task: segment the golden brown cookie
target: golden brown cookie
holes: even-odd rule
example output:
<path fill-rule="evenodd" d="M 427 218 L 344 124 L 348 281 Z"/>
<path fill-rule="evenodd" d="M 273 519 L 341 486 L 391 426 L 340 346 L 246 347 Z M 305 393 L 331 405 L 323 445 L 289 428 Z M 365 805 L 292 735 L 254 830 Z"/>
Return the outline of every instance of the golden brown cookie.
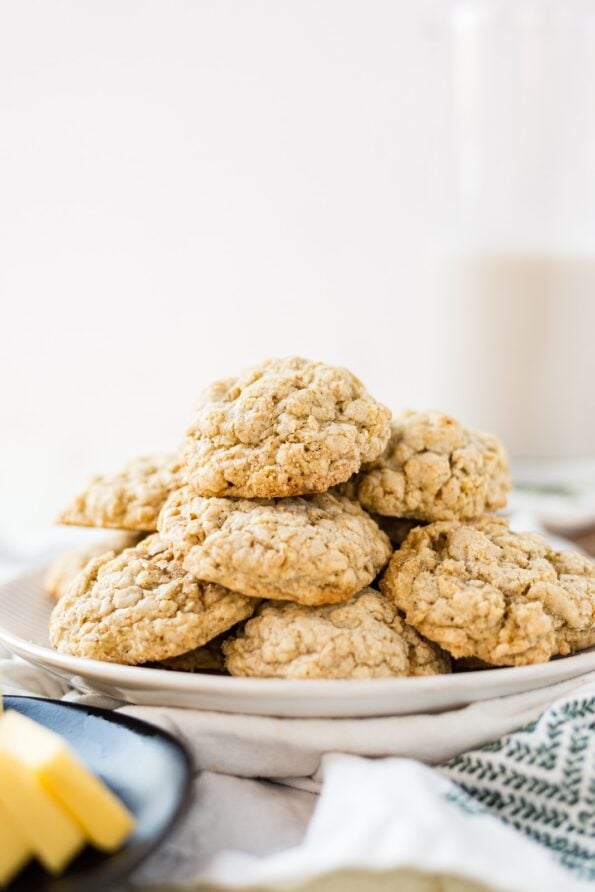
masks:
<path fill-rule="evenodd" d="M 440 645 L 456 658 L 473 657 L 495 665 L 522 665 L 541 662 L 595 644 L 595 564 L 578 554 L 554 550 L 537 534 L 512 532 L 504 519 L 487 515 L 473 523 L 439 522 L 413 530 L 399 550 L 395 552 L 380 585 L 382 592 L 403 611 L 408 622 L 422 634 Z"/>
<path fill-rule="evenodd" d="M 407 518 L 392 517 L 375 514 L 371 514 L 373 518 L 384 532 L 386 533 L 395 549 L 399 548 L 412 530 L 419 526 L 425 526 L 424 522 Z"/>
<path fill-rule="evenodd" d="M 360 381 L 348 370 L 295 357 L 269 360 L 243 373 L 240 377 L 217 382 L 202 394 L 185 441 L 184 451 L 189 483 L 197 494 L 212 497 L 227 496 L 275 498 L 323 491 L 348 479 L 365 462 L 371 461 L 384 450 L 390 434 L 390 411 L 370 396 Z"/>
<path fill-rule="evenodd" d="M 53 611 L 50 623 L 50 641 L 60 652 L 93 659 L 130 664 L 164 660 L 187 652 L 203 645 L 236 623 L 253 614 L 257 601 L 217 585 L 201 582 L 184 569 L 167 546 L 162 543 L 156 534 L 116 557 L 105 556 L 93 559 L 79 575 L 68 592 L 57 604 Z"/>
<path fill-rule="evenodd" d="M 228 633 L 224 633 L 202 646 L 180 655 L 156 662 L 151 662 L 144 664 L 146 667 L 193 673 L 198 672 L 225 672 L 224 657 L 220 646 Z"/>
<path fill-rule="evenodd" d="M 452 661 L 452 669 L 454 673 L 472 672 L 479 671 L 484 671 L 496 669 L 497 667 L 474 657 L 465 657 Z"/>
<path fill-rule="evenodd" d="M 289 603 L 265 603 L 237 635 L 227 638 L 223 644 L 227 670 L 233 675 L 242 676 L 297 678 L 380 678 L 385 677 L 431 675 L 450 672 L 450 659 L 437 647 L 424 639 L 401 618 L 393 603 L 372 589 L 365 589 L 346 603 L 313 608 Z"/>
<path fill-rule="evenodd" d="M 183 485 L 183 467 L 179 457 L 169 456 L 142 456 L 131 461 L 118 473 L 111 475 L 98 475 L 91 479 L 86 487 L 67 507 L 57 520 L 62 524 L 152 532 L 156 530 L 157 516 L 169 494 Z"/>
<path fill-rule="evenodd" d="M 472 519 L 505 506 L 510 487 L 510 476 L 506 454 L 499 440 L 494 436 L 470 430 L 448 416 L 438 412 L 406 412 L 394 421 L 391 438 L 385 451 L 377 460 L 362 469 L 358 487 L 358 499 L 367 510 L 378 514 L 429 521 Z"/>
<path fill-rule="evenodd" d="M 348 498 L 358 503 L 358 495 L 359 475 L 355 474 L 347 481 L 333 487 L 328 490 L 332 494 Z"/>
<path fill-rule="evenodd" d="M 102 540 L 72 548 L 64 552 L 54 559 L 47 570 L 43 582 L 43 587 L 50 596 L 57 600 L 65 594 L 72 582 L 78 574 L 89 562 L 93 558 L 110 552 L 114 557 L 125 549 L 136 545 L 145 534 L 140 533 L 122 532 L 110 536 Z"/>
<path fill-rule="evenodd" d="M 358 504 L 330 493 L 276 500 L 209 499 L 194 495 L 188 487 L 175 493 L 169 498 L 160 515 L 159 524 L 160 535 L 182 559 L 185 568 L 199 578 L 220 584 L 251 596 L 295 601 L 312 605 L 345 601 L 372 581 L 388 560 L 392 551 L 388 538 Z"/>

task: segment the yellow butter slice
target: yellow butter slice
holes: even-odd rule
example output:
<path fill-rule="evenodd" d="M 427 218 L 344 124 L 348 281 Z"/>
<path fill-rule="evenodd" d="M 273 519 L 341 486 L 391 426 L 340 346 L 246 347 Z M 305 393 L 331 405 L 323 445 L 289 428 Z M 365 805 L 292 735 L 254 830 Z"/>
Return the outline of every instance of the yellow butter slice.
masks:
<path fill-rule="evenodd" d="M 4 805 L 0 801 L 0 886 L 6 886 L 26 864 L 32 856 L 31 848 L 17 829 Z"/>
<path fill-rule="evenodd" d="M 113 851 L 119 848 L 134 828 L 134 819 L 128 810 L 113 792 L 98 778 L 90 772 L 71 749 L 63 738 L 19 713 L 9 710 L 0 718 L 0 746 L 25 765 L 47 793 L 51 795 L 82 828 L 89 841 L 98 848 L 105 851 Z"/>
<path fill-rule="evenodd" d="M 0 800 L 15 827 L 33 853 L 51 873 L 60 873 L 84 845 L 85 839 L 82 829 L 53 798 L 24 764 L 16 758 L 0 743 Z"/>

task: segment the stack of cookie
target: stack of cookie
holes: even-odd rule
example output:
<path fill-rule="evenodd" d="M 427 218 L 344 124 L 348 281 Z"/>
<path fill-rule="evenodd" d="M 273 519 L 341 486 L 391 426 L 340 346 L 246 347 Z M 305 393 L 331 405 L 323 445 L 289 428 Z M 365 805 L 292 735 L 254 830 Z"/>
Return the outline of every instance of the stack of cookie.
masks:
<path fill-rule="evenodd" d="M 391 415 L 348 370 L 297 358 L 267 361 L 236 378 L 213 383 L 201 396 L 180 451 L 174 457 L 136 460 L 115 477 L 97 477 L 63 514 L 60 522 L 125 530 L 137 540 L 114 541 L 105 553 L 64 558 L 47 584 L 58 601 L 51 618 L 51 643 L 62 652 L 103 660 L 189 670 L 225 670 L 234 675 L 298 678 L 365 678 L 443 673 L 451 670 L 450 656 L 475 658 L 492 665 L 515 665 L 542 661 L 595 643 L 595 572 L 592 564 L 575 554 L 552 551 L 539 536 L 511 532 L 505 520 L 490 513 L 504 507 L 510 483 L 505 453 L 496 437 L 471 431 L 441 413 L 404 413 L 391 424 Z"/>

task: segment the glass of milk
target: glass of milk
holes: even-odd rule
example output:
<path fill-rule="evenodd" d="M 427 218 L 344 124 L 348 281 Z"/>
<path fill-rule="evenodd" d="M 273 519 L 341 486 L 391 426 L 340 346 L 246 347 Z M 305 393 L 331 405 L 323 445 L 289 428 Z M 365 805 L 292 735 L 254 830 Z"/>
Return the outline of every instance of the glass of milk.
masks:
<path fill-rule="evenodd" d="M 523 0 L 462 0 L 453 6 L 450 34 L 453 114 L 452 177 L 452 225 L 441 279 L 443 340 L 437 373 L 440 402 L 469 424 L 498 433 L 508 446 L 517 480 L 557 486 L 595 484 L 595 3 L 570 0 L 527 2 Z"/>

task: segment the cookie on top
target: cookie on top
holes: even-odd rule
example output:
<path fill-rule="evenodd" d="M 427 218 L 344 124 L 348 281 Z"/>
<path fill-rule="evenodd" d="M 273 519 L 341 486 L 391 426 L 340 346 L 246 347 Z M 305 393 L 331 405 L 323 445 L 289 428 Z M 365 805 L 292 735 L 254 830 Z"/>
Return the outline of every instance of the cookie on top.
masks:
<path fill-rule="evenodd" d="M 390 435 L 390 410 L 369 395 L 360 381 L 349 370 L 297 357 L 267 360 L 235 378 L 219 381 L 207 388 L 200 398 L 183 446 L 188 482 L 198 495 L 210 497 L 276 498 L 325 491 L 334 485 L 346 481 L 365 463 L 373 460 L 383 452 Z"/>

